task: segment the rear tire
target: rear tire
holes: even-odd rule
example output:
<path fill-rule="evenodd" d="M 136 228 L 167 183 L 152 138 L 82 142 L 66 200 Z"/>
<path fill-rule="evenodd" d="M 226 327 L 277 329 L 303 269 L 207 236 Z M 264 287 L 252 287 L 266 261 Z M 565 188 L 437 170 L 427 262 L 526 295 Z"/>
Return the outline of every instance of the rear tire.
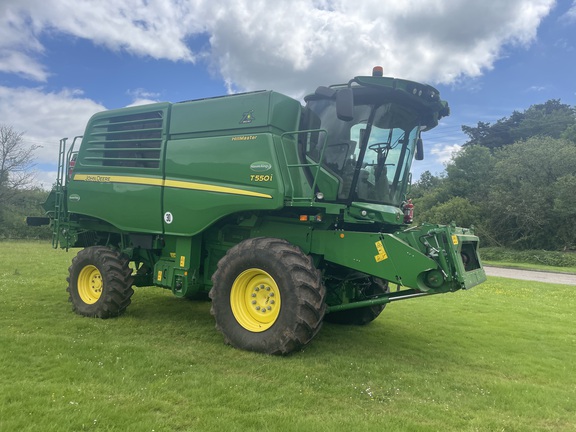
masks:
<path fill-rule="evenodd" d="M 73 311 L 80 315 L 89 317 L 108 318 L 118 316 L 123 313 L 131 302 L 133 279 L 128 257 L 113 249 L 102 246 L 93 246 L 81 250 L 72 261 L 69 271 L 68 284 L 67 290 Z"/>
<path fill-rule="evenodd" d="M 224 336 L 226 343 L 240 349 L 270 354 L 285 355 L 301 348 L 311 341 L 321 328 L 325 311 L 325 289 L 322 283 L 320 273 L 315 267 L 310 257 L 306 255 L 297 247 L 284 240 L 272 238 L 255 238 L 246 240 L 231 248 L 219 262 L 218 267 L 212 278 L 213 286 L 210 295 L 212 302 L 211 312 L 216 319 L 216 327 Z"/>
<path fill-rule="evenodd" d="M 351 309 L 330 313 L 326 315 L 325 320 L 332 323 L 348 325 L 358 325 L 360 326 L 368 324 L 378 317 L 384 309 L 386 305 L 374 305 L 355 309 Z M 389 293 L 389 288 L 387 282 L 377 278 L 369 277 L 370 285 L 363 293 L 367 299 L 380 294 Z"/>

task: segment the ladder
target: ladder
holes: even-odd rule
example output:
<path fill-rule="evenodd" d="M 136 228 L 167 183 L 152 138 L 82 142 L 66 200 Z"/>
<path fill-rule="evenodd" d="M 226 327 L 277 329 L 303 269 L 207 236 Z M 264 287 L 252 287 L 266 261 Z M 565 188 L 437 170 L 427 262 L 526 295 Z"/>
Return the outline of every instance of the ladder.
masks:
<path fill-rule="evenodd" d="M 59 244 L 60 227 L 61 221 L 65 217 L 64 212 L 64 174 L 66 170 L 66 144 L 67 138 L 62 138 L 59 143 L 58 164 L 57 178 L 53 190 L 55 194 L 55 199 L 53 220 L 52 229 L 52 247 L 57 248 Z"/>

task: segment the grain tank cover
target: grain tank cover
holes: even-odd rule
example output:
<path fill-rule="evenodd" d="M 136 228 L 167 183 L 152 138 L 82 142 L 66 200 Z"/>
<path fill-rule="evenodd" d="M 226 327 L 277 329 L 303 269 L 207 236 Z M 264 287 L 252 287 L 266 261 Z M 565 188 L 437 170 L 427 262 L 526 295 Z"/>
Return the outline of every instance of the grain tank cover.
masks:
<path fill-rule="evenodd" d="M 297 126 L 300 113 L 300 102 L 279 93 L 271 91 L 258 91 L 228 96 L 195 100 L 178 103 L 172 105 L 171 119 L 169 133 L 172 137 L 179 136 L 184 137 L 199 133 L 216 133 L 220 135 L 236 133 L 286 131 L 294 130 Z"/>

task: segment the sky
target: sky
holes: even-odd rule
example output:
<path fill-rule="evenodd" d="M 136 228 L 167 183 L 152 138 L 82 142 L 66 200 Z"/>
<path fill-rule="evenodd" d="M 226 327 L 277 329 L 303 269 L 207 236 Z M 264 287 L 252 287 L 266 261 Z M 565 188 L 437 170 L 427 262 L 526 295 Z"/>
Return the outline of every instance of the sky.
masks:
<path fill-rule="evenodd" d="M 173 102 L 257 90 L 275 90 L 300 100 L 319 86 L 343 83 L 358 75 L 370 75 L 374 65 L 382 65 L 385 75 L 432 84 L 451 105 L 451 114 L 436 128 L 423 134 L 426 160 L 414 162 L 412 169 L 416 180 L 425 169 L 439 176 L 452 155 L 467 139 L 460 126 L 494 121 L 553 98 L 576 107 L 576 0 L 306 0 L 0 0 L 0 123 L 23 133 L 23 145 L 40 147 L 35 151 L 36 184 L 49 189 L 55 180 L 59 138 L 81 135 L 90 115 L 103 110 L 159 101 Z"/>

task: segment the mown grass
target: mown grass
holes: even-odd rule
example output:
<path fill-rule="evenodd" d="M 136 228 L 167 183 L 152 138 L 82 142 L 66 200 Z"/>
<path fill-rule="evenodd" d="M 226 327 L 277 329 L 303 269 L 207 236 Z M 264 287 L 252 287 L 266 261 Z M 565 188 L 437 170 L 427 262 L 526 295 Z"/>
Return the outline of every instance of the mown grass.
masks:
<path fill-rule="evenodd" d="M 214 326 L 208 303 L 195 303 L 173 297 L 170 292 L 155 288 L 138 288 L 125 316 L 109 320 L 88 319 L 72 314 L 65 290 L 67 269 L 74 252 L 53 251 L 45 243 L 0 243 L 0 431 L 381 431 L 571 431 L 576 429 L 576 374 L 573 367 L 576 350 L 576 291 L 574 287 L 494 278 L 472 290 L 391 304 L 373 324 L 360 328 L 326 324 L 316 339 L 303 351 L 284 359 L 239 351 L 224 345 Z"/>

